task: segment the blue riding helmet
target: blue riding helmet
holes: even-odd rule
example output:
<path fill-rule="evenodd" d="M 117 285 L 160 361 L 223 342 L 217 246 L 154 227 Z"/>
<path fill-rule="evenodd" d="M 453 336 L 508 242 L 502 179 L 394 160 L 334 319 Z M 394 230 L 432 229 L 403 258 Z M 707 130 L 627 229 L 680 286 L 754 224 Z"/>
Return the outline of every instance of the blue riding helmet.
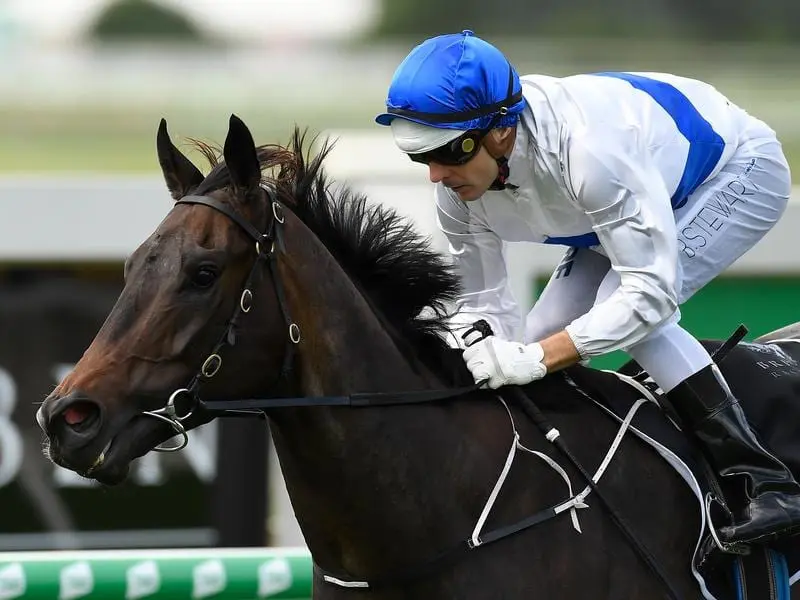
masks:
<path fill-rule="evenodd" d="M 374 118 L 379 125 L 390 125 L 394 119 L 400 118 L 421 124 L 443 129 L 467 130 L 514 126 L 526 104 L 518 74 L 503 54 L 494 46 L 475 36 L 472 31 L 465 30 L 459 34 L 447 34 L 428 39 L 415 47 L 396 69 L 388 93 L 386 103 L 387 111 Z"/>

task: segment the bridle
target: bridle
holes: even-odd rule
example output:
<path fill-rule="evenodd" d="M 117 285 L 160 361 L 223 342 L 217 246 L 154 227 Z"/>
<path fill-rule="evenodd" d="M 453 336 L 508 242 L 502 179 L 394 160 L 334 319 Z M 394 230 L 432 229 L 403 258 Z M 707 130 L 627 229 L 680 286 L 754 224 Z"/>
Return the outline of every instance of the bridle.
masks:
<path fill-rule="evenodd" d="M 300 341 L 301 333 L 298 325 L 291 320 L 282 283 L 276 268 L 276 250 L 283 248 L 284 209 L 268 188 L 262 188 L 271 205 L 271 217 L 264 234 L 224 203 L 208 196 L 188 195 L 177 200 L 174 204 L 202 205 L 207 206 L 225 215 L 243 230 L 255 244 L 256 257 L 242 290 L 239 300 L 225 330 L 197 372 L 186 386 L 173 391 L 165 405 L 160 409 L 145 411 L 141 414 L 158 419 L 170 425 L 181 440 L 179 444 L 174 446 L 160 445 L 153 449 L 160 452 L 173 452 L 183 449 L 188 443 L 188 434 L 184 423 L 199 411 L 214 412 L 200 400 L 199 391 L 203 382 L 211 379 L 221 370 L 223 349 L 236 345 L 238 323 L 240 319 L 252 309 L 254 296 L 253 290 L 258 283 L 265 267 L 271 275 L 276 296 L 287 330 L 287 338 L 281 370 L 278 375 L 278 383 L 289 374 L 297 345 Z M 188 400 L 186 408 L 179 408 L 182 398 Z M 225 409 L 221 413 L 242 413 L 235 410 Z M 263 416 L 259 410 L 256 415 Z"/>
<path fill-rule="evenodd" d="M 281 368 L 271 389 L 275 389 L 290 373 L 297 346 L 301 340 L 300 328 L 291 318 L 282 282 L 277 269 L 277 253 L 284 250 L 283 227 L 285 223 L 284 208 L 270 188 L 262 187 L 270 204 L 269 221 L 263 233 L 224 203 L 208 196 L 186 195 L 174 204 L 204 205 L 223 214 L 239 226 L 255 244 L 256 257 L 244 285 L 237 305 L 227 327 L 197 372 L 186 386 L 172 391 L 164 407 L 139 413 L 166 422 L 181 439 L 178 445 L 169 446 L 164 443 L 153 449 L 159 452 L 173 452 L 183 449 L 188 443 L 188 431 L 185 424 L 193 415 L 211 418 L 234 416 L 264 417 L 268 410 L 291 407 L 347 406 L 356 407 L 400 405 L 424 403 L 457 397 L 478 390 L 479 384 L 444 389 L 401 392 L 375 392 L 355 393 L 344 396 L 282 397 L 230 400 L 203 400 L 200 396 L 201 384 L 217 375 L 223 364 L 223 350 L 236 344 L 238 322 L 253 308 L 254 290 L 266 268 L 269 272 L 287 333 Z"/>
<path fill-rule="evenodd" d="M 226 329 L 187 386 L 173 391 L 162 408 L 139 413 L 167 423 L 182 440 L 177 446 L 160 445 L 153 450 L 161 452 L 173 452 L 183 449 L 188 443 L 188 432 L 184 423 L 198 413 L 208 417 L 233 416 L 265 416 L 267 410 L 288 407 L 335 406 L 361 407 L 418 404 L 459 397 L 478 390 L 483 382 L 461 387 L 404 392 L 377 392 L 355 393 L 343 396 L 244 399 L 240 400 L 203 401 L 198 393 L 203 382 L 212 379 L 223 365 L 222 350 L 235 345 L 239 320 L 253 308 L 253 288 L 259 283 L 264 267 L 269 271 L 278 303 L 287 331 L 287 339 L 281 368 L 277 377 L 276 386 L 289 374 L 297 346 L 301 340 L 300 327 L 291 319 L 282 282 L 277 269 L 276 251 L 284 251 L 283 227 L 285 223 L 284 208 L 268 187 L 262 187 L 270 203 L 269 221 L 263 233 L 224 203 L 208 196 L 188 195 L 177 200 L 175 204 L 204 205 L 225 215 L 240 227 L 255 244 L 256 257 Z M 510 536 L 558 516 L 557 507 L 550 507 L 513 524 L 498 528 L 483 535 L 484 540 L 480 546 L 473 545 L 470 540 L 464 540 L 427 561 L 400 573 L 390 574 L 370 582 L 346 581 L 314 564 L 314 570 L 328 582 L 344 587 L 381 587 L 415 580 L 443 567 L 474 549 Z M 557 431 L 533 402 L 518 387 L 512 387 L 515 398 L 546 438 L 558 448 L 579 471 L 638 555 L 659 581 L 667 597 L 677 600 L 681 597 L 669 582 L 656 561 L 607 502 L 589 475 L 573 456 L 558 435 Z M 462 336 L 469 342 L 470 334 L 477 334 L 479 339 L 492 334 L 489 324 L 480 320 Z M 185 409 L 178 407 L 181 398 L 189 400 Z"/>

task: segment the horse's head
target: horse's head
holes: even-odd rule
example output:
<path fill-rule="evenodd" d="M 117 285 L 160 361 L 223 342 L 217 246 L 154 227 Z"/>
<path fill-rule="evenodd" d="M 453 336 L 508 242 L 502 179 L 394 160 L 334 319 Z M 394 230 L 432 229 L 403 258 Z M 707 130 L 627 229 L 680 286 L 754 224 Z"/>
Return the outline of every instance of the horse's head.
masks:
<path fill-rule="evenodd" d="M 36 417 L 49 439 L 49 456 L 57 463 L 108 484 L 125 478 L 130 462 L 177 434 L 209 420 L 195 409 L 197 388 L 202 384 L 203 394 L 223 398 L 263 392 L 266 378 L 278 372 L 287 349 L 286 338 L 300 333 L 287 331 L 272 254 L 285 216 L 261 182 L 262 163 L 250 132 L 241 120 L 232 115 L 223 153 L 224 159 L 206 177 L 171 142 L 163 119 L 157 135 L 158 156 L 169 191 L 177 203 L 150 237 L 139 246 L 125 264 L 125 286 L 108 318 L 74 369 L 45 400 Z M 249 332 L 259 328 L 259 340 L 269 340 L 273 326 L 276 344 L 254 344 L 250 335 L 237 336 L 237 326 L 245 322 Z M 224 373 L 224 388 L 214 375 Z"/>

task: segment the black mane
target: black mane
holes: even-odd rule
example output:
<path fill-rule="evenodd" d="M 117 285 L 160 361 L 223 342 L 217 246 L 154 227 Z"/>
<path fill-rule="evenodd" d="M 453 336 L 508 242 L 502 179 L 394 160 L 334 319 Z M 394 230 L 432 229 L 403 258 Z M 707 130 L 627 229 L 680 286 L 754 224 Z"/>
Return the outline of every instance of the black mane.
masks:
<path fill-rule="evenodd" d="M 371 302 L 393 331 L 398 342 L 410 353 L 430 365 L 441 365 L 448 346 L 441 337 L 447 328 L 447 305 L 455 299 L 460 286 L 458 277 L 444 257 L 433 250 L 428 239 L 417 232 L 411 222 L 391 208 L 369 203 L 365 195 L 356 193 L 344 186 L 334 190 L 323 169 L 323 162 L 333 145 L 326 143 L 314 158 L 310 158 L 303 134 L 296 128 L 289 146 L 265 145 L 258 148 L 259 161 L 265 174 L 262 181 L 277 191 L 278 197 L 315 234 Z M 230 180 L 228 170 L 210 147 L 199 144 L 200 149 L 212 163 L 213 169 L 193 193 L 202 194 L 229 186 Z M 278 173 L 267 176 L 268 170 Z"/>

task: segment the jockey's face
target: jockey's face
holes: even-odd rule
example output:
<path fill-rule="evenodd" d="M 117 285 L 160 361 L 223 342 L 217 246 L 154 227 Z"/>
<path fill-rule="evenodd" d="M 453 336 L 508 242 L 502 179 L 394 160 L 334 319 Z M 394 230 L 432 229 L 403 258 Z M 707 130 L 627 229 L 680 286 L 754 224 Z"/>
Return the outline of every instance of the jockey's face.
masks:
<path fill-rule="evenodd" d="M 430 180 L 434 183 L 441 183 L 456 192 L 462 201 L 471 201 L 480 198 L 490 187 L 498 175 L 498 166 L 496 161 L 482 145 L 479 150 L 472 159 L 462 165 L 445 165 L 432 161 L 428 164 Z"/>
<path fill-rule="evenodd" d="M 486 192 L 498 176 L 499 168 L 495 157 L 504 156 L 508 157 L 514 144 L 516 128 L 500 128 L 491 130 L 482 141 L 479 149 L 469 161 L 459 165 L 442 164 L 432 160 L 428 163 L 430 180 L 434 183 L 440 182 L 457 193 L 461 201 L 470 201 L 478 199 Z"/>

